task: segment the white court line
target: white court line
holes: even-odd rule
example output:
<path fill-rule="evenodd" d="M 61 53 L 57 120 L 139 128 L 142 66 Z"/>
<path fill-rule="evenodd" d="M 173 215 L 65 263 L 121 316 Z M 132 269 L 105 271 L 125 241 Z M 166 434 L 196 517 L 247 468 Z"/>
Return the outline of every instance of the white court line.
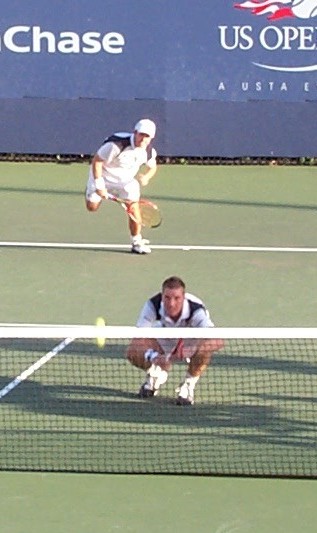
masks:
<path fill-rule="evenodd" d="M 175 250 L 192 251 L 190 250 L 202 251 L 257 252 L 308 253 L 317 253 L 317 247 L 294 247 L 258 246 L 235 246 L 213 245 L 151 245 L 151 249 L 156 250 Z M 105 244 L 79 243 L 64 243 L 38 242 L 0 241 L 0 247 L 41 248 L 74 249 L 99 249 L 103 250 L 120 249 L 124 250 L 129 249 L 131 245 L 127 244 L 115 244 L 109 243 Z"/>
<path fill-rule="evenodd" d="M 66 338 L 51 350 L 44 355 L 33 364 L 27 368 L 0 390 L 0 400 L 20 384 L 33 374 L 40 368 L 50 360 L 61 352 L 68 345 L 76 339 L 69 337 Z"/>

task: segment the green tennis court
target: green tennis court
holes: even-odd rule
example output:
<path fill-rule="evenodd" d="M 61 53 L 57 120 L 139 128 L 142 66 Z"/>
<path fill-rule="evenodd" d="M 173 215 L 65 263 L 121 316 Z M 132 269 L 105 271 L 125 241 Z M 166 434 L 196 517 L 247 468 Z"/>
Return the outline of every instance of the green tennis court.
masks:
<path fill-rule="evenodd" d="M 129 253 L 125 218 L 120 208 L 112 203 L 106 204 L 96 214 L 85 211 L 83 195 L 87 173 L 87 164 L 62 165 L 33 163 L 1 163 L 1 212 L 2 244 L 9 241 L 10 246 L 1 246 L 1 269 L 3 289 L 0 322 L 77 323 L 90 325 L 99 314 L 105 316 L 109 324 L 133 324 L 145 297 L 157 290 L 163 278 L 174 273 L 184 277 L 189 289 L 205 300 L 218 326 L 315 326 L 315 297 L 316 250 L 309 253 L 295 248 L 316 247 L 316 221 L 317 197 L 315 193 L 315 169 L 308 167 L 274 167 L 162 166 L 157 176 L 143 193 L 159 203 L 165 219 L 161 227 L 146 233 L 153 245 L 165 245 L 164 249 L 157 249 L 148 257 L 135 257 Z M 228 249 L 188 251 L 169 249 L 168 245 L 224 246 Z M 253 251 L 230 251 L 230 246 L 254 247 Z M 124 249 L 111 248 L 111 244 L 127 245 Z M 40 244 L 39 248 L 25 245 L 30 243 Z M 101 244 L 110 246 L 104 249 L 97 248 Z M 84 245 L 96 245 L 95 249 Z"/>
<path fill-rule="evenodd" d="M 0 308 L 0 323 L 93 324 L 97 315 L 105 316 L 109 325 L 133 325 L 144 299 L 158 290 L 163 279 L 172 274 L 180 275 L 187 283 L 188 289 L 204 299 L 217 326 L 315 326 L 316 222 L 317 197 L 314 193 L 315 171 L 309 167 L 229 166 L 162 166 L 157 176 L 144 193 L 159 204 L 165 220 L 161 227 L 146 234 L 151 240 L 153 251 L 149 257 L 138 257 L 129 253 L 125 218 L 120 207 L 110 203 L 94 214 L 85 212 L 83 194 L 88 169 L 86 164 L 63 165 L 34 163 L 1 163 L 1 249 L 2 304 Z M 30 529 L 36 533 L 45 526 L 46 531 L 145 531 L 150 528 L 154 531 L 212 531 L 216 533 L 286 531 L 312 532 L 315 517 L 315 481 L 295 481 L 218 478 L 69 474 L 1 473 L 0 480 L 3 499 L 3 530 L 15 533 L 25 532 L 25 515 Z M 315 461 L 316 447 L 312 448 L 308 461 Z M 12 514 L 14 504 L 19 510 Z"/>

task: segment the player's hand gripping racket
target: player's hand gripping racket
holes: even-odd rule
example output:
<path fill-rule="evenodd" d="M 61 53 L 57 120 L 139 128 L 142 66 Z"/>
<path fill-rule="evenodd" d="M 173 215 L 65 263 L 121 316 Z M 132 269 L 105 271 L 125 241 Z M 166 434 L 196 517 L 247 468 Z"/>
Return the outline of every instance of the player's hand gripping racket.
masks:
<path fill-rule="evenodd" d="M 159 227 L 162 221 L 162 216 L 160 210 L 156 204 L 148 200 L 144 199 L 139 199 L 139 207 L 141 215 L 142 226 L 150 228 L 154 228 Z M 138 222 L 129 206 L 129 203 L 109 193 L 106 198 L 117 203 L 124 209 L 130 218 L 136 222 Z"/>
<path fill-rule="evenodd" d="M 166 356 L 169 361 L 180 361 L 184 360 L 184 355 L 183 351 L 184 345 L 184 341 L 183 339 L 179 339 L 177 343 L 171 353 Z"/>
<path fill-rule="evenodd" d="M 189 362 L 184 357 L 183 351 L 184 343 L 183 339 L 179 339 L 177 343 L 173 349 L 170 353 L 162 354 L 158 354 L 156 358 L 152 361 L 159 366 L 164 370 L 168 371 L 171 369 L 173 362 L 178 361 L 184 361 Z"/>

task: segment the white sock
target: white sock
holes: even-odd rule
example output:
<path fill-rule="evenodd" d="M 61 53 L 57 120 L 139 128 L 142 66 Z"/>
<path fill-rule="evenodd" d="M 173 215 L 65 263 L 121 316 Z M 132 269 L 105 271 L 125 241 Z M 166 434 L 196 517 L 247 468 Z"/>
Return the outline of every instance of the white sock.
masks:
<path fill-rule="evenodd" d="M 153 364 L 152 364 L 150 368 L 147 370 L 147 374 L 150 378 L 150 379 L 151 388 L 153 388 L 157 389 L 167 381 L 168 375 L 167 371 L 163 370 L 160 366 Z"/>
<path fill-rule="evenodd" d="M 200 377 L 201 376 L 191 376 L 187 371 L 185 379 L 185 383 L 192 389 L 194 389 Z"/>
<path fill-rule="evenodd" d="M 131 236 L 131 241 L 133 245 L 141 244 L 142 240 L 142 236 L 140 233 L 139 235 Z"/>
<path fill-rule="evenodd" d="M 176 389 L 176 390 L 182 398 L 188 398 L 188 394 L 189 395 L 193 396 L 195 386 L 198 381 L 200 376 L 193 377 L 188 373 L 187 373 L 184 381 L 181 385 L 179 389 Z"/>

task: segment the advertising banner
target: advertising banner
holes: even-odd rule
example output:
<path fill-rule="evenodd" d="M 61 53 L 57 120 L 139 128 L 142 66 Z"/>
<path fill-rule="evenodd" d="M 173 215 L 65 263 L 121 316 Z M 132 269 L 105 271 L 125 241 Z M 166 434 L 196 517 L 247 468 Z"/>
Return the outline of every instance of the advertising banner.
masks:
<path fill-rule="evenodd" d="M 184 144 L 184 155 L 228 155 L 237 151 L 245 156 L 251 144 L 243 137 L 232 145 L 233 121 L 243 122 L 243 116 L 256 135 L 258 155 L 268 155 L 277 148 L 261 136 L 256 114 L 267 117 L 266 131 L 269 137 L 281 136 L 280 118 L 283 118 L 283 131 L 297 119 L 305 116 L 305 134 L 295 140 L 296 150 L 312 150 L 313 125 L 317 99 L 317 0 L 89 0 L 65 1 L 43 0 L 11 0 L 2 11 L 0 25 L 0 113 L 10 117 L 8 128 L 12 130 L 13 150 L 30 151 L 29 141 L 35 143 L 36 122 L 30 126 L 32 139 L 25 132 L 23 140 L 15 135 L 23 116 L 31 117 L 34 112 L 34 98 L 43 101 L 48 120 L 57 133 L 56 138 L 67 152 L 70 135 L 69 126 L 74 120 L 77 125 L 76 132 L 72 131 L 72 147 L 88 151 L 95 140 L 95 126 L 89 101 L 95 100 L 104 115 L 120 127 L 120 119 L 111 116 L 111 102 L 122 102 L 122 114 L 131 125 L 135 118 L 135 102 L 144 102 L 144 111 L 149 109 L 164 129 L 164 136 L 160 140 L 162 154 L 174 155 L 174 137 L 178 135 L 177 123 L 169 127 L 171 115 L 176 120 L 181 105 L 180 118 L 187 115 L 195 130 L 195 102 L 202 102 L 205 110 L 195 136 L 210 137 L 220 124 L 219 105 L 230 103 L 230 116 L 226 117 L 226 147 L 222 148 L 216 138 L 210 147 L 211 153 L 192 153 L 205 143 Z M 58 149 L 53 135 L 48 135 L 46 142 L 42 130 L 39 144 L 50 152 Z M 92 143 L 83 144 L 77 126 L 90 130 Z M 8 148 L 8 136 L 0 135 L 0 152 Z M 78 105 L 70 106 L 63 125 L 64 111 L 68 101 L 76 101 Z M 295 153 L 293 144 L 285 147 L 288 155 L 307 155 Z M 274 117 L 267 113 L 266 102 L 272 102 Z M 19 114 L 15 113 L 9 102 L 16 99 Z M 72 113 L 80 113 L 81 120 Z M 298 129 L 304 129 L 299 122 Z"/>

